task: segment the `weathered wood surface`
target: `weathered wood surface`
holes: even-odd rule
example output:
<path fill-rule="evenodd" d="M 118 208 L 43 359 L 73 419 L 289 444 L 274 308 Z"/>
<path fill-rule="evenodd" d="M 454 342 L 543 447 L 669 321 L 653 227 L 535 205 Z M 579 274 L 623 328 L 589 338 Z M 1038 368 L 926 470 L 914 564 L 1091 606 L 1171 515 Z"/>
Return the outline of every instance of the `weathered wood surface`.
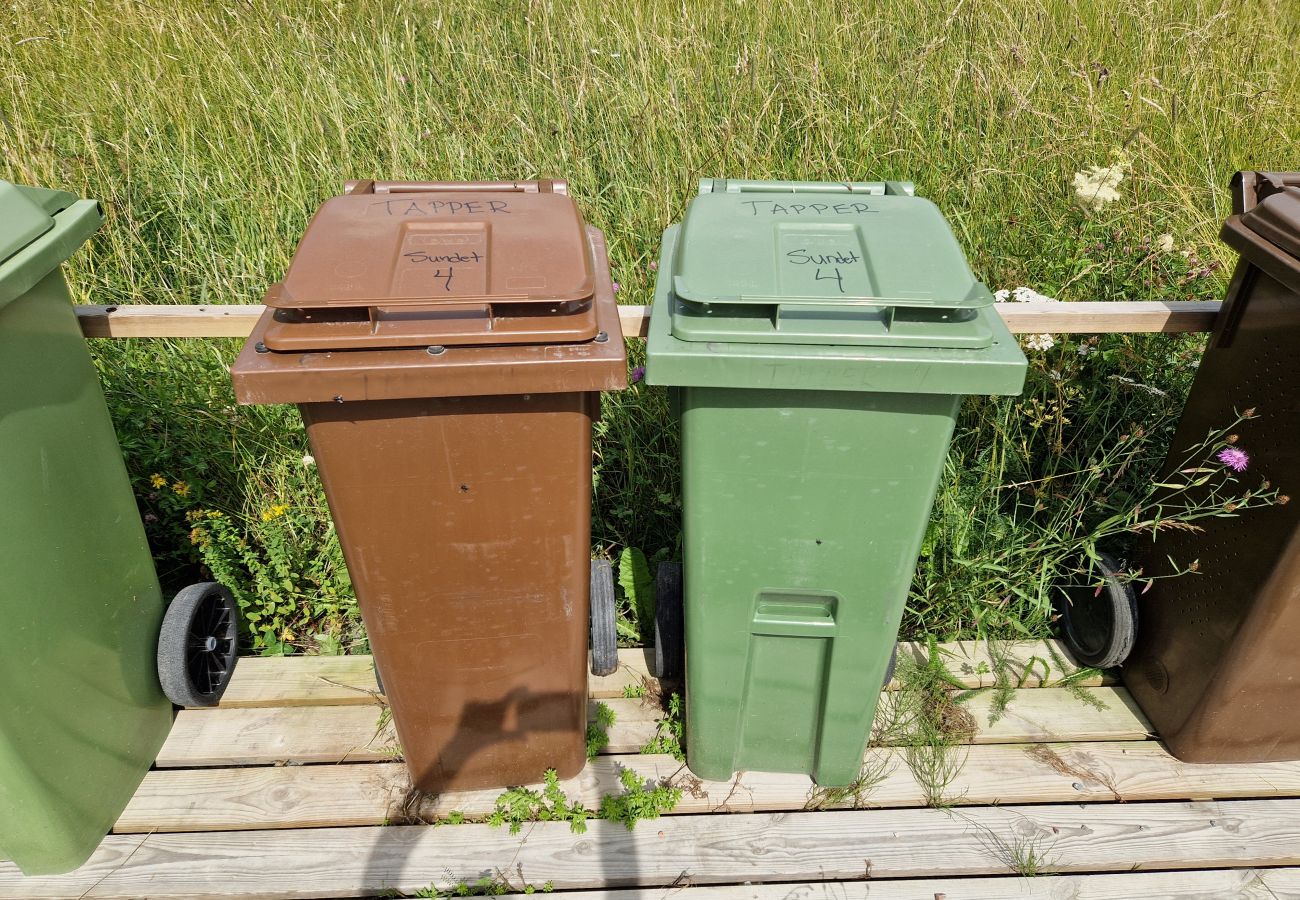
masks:
<path fill-rule="evenodd" d="M 70 897 L 292 897 L 367 896 L 390 890 L 410 892 L 432 885 L 447 887 L 500 871 L 533 884 L 553 883 L 557 888 L 690 885 L 1017 874 L 1031 857 L 1038 872 L 1104 872 L 1300 865 L 1300 799 L 1215 802 L 988 807 L 668 817 L 628 830 L 620 824 L 595 820 L 585 835 L 574 836 L 566 823 L 535 823 L 517 835 L 487 826 L 344 828 L 108 836 L 87 864 L 68 876 L 22 878 L 11 863 L 0 863 L 0 895 L 9 898 Z"/>
<path fill-rule="evenodd" d="M 312 705 L 380 704 L 371 656 L 349 656 L 249 657 L 241 659 L 220 705 L 224 708 Z M 1056 641 L 962 641 L 937 644 L 943 663 L 959 683 L 969 688 L 993 687 L 1000 671 L 1013 687 L 1036 687 L 1056 684 L 1080 671 Z M 619 650 L 620 668 L 610 676 L 589 676 L 589 693 L 594 698 L 621 698 L 628 687 L 657 684 L 650 674 L 646 651 L 637 647 Z M 1090 673 L 1070 681 L 1081 686 L 1098 686 L 1118 683 L 1113 673 Z M 930 651 L 925 643 L 901 642 L 899 656 L 924 661 Z M 889 684 L 892 690 L 899 686 L 897 679 Z"/>
<path fill-rule="evenodd" d="M 221 708 L 234 708 L 315 705 L 374 705 L 382 702 L 376 683 L 372 657 L 365 655 L 349 656 L 257 657 L 242 658 L 220 703 Z M 625 688 L 657 682 L 649 676 L 645 650 L 628 648 L 619 650 L 620 668 L 608 676 L 589 676 L 589 694 L 596 698 L 623 697 Z"/>
<path fill-rule="evenodd" d="M 578 891 L 565 894 L 566 900 L 933 900 L 1131 900 L 1300 900 L 1300 868 L 1152 872 L 1092 875 L 1059 875 L 1033 878 L 1013 877 L 877 880 L 853 882 L 809 882 L 773 885 L 748 885 Z M 508 894 L 503 900 L 522 900 L 525 894 Z"/>
<path fill-rule="evenodd" d="M 180 711 L 156 762 L 161 768 L 299 763 L 353 762 L 395 759 L 397 743 L 390 720 L 377 705 L 259 707 Z M 1050 688 L 1016 691 L 1005 712 L 995 715 L 995 692 L 987 691 L 974 695 L 963 704 L 972 716 L 973 744 L 1049 741 L 1138 741 L 1149 736 L 1150 727 L 1124 688 L 1102 687 L 1087 690 L 1098 706 L 1084 702 L 1068 689 Z M 609 754 L 639 752 L 655 734 L 663 711 L 645 699 L 611 698 L 599 701 L 613 709 L 617 720 L 609 730 Z"/>
<path fill-rule="evenodd" d="M 1112 301 L 1108 302 L 1028 303 L 998 303 L 996 307 L 1012 333 L 1202 332 L 1211 330 L 1220 305 L 1217 301 Z M 78 306 L 76 310 L 85 336 L 123 338 L 146 337 L 190 338 L 247 337 L 265 308 L 260 305 L 144 305 Z M 620 305 L 620 319 L 625 338 L 645 338 L 648 332 L 649 306 Z"/>
<path fill-rule="evenodd" d="M 217 769 L 158 770 L 150 773 L 114 828 L 121 833 L 373 825 L 398 821 L 431 821 L 456 811 L 475 818 L 490 813 L 501 791 L 454 792 L 434 797 L 412 796 L 405 767 L 400 762 Z M 942 792 L 944 801 L 958 806 L 1272 797 L 1300 797 L 1300 761 L 1251 765 L 1189 765 L 1172 758 L 1157 741 L 972 746 L 950 750 L 960 769 Z M 561 783 L 567 797 L 596 809 L 604 795 L 620 793 L 619 772 L 625 767 L 654 782 L 668 781 L 685 788 L 674 814 L 803 810 L 807 808 L 924 807 L 930 798 L 913 775 L 902 750 L 874 748 L 867 752 L 864 770 L 880 780 L 855 796 L 818 790 L 806 776 L 747 771 L 726 782 L 698 781 L 674 758 L 664 755 L 612 755 L 593 760 L 579 777 Z"/>

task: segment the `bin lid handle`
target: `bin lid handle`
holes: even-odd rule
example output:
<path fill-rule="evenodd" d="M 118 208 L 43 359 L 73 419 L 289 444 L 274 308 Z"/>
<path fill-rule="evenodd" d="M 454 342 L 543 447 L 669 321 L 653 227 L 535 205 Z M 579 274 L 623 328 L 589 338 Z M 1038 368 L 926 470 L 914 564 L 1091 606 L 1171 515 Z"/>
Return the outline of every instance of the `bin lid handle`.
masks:
<path fill-rule="evenodd" d="M 553 193 L 567 195 L 567 181 L 560 179 L 546 179 L 542 180 L 518 181 L 444 182 L 420 181 L 399 181 L 353 180 L 345 183 L 345 194 L 379 194 L 397 192 L 403 193 L 468 192 Z"/>

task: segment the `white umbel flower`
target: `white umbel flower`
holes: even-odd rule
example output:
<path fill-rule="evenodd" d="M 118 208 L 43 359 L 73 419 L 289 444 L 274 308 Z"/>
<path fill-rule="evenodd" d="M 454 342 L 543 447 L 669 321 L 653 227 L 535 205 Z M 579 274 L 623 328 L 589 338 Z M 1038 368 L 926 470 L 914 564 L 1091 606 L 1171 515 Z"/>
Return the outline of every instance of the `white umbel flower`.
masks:
<path fill-rule="evenodd" d="M 1083 171 L 1076 172 L 1072 181 L 1076 199 L 1083 208 L 1095 212 L 1103 208 L 1106 204 L 1119 199 L 1118 187 L 1124 178 L 1127 169 L 1122 161 L 1109 166 L 1092 166 Z"/>
<path fill-rule="evenodd" d="M 1058 302 L 1055 298 L 1049 297 L 1027 287 L 1022 286 L 1011 289 L 1000 289 L 994 293 L 995 302 Z"/>

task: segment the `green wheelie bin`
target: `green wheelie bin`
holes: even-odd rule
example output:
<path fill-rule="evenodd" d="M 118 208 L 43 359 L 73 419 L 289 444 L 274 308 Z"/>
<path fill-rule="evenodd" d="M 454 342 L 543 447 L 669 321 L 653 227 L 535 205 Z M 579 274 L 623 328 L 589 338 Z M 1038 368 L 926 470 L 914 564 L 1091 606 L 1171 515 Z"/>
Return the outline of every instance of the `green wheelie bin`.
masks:
<path fill-rule="evenodd" d="M 823 786 L 847 786 L 858 774 L 962 394 L 1019 394 L 1027 364 L 938 209 L 902 182 L 830 183 L 705 180 L 681 222 L 664 233 L 647 353 L 647 382 L 671 387 L 681 430 L 684 550 L 681 572 L 661 568 L 657 630 L 662 665 L 670 670 L 684 602 L 687 762 L 700 778 L 725 781 L 738 769 L 807 773 Z"/>
<path fill-rule="evenodd" d="M 235 626 L 229 593 L 215 585 L 197 585 L 178 594 L 166 614 L 150 551 L 97 375 L 77 321 L 60 267 L 102 224 L 100 204 L 64 192 L 0 183 L 0 515 L 0 632 L 6 637 L 0 664 L 0 854 L 29 875 L 62 873 L 82 864 L 113 824 L 147 772 L 171 727 L 174 709 L 168 697 L 197 705 L 215 702 L 215 674 L 221 690 L 233 659 Z"/>

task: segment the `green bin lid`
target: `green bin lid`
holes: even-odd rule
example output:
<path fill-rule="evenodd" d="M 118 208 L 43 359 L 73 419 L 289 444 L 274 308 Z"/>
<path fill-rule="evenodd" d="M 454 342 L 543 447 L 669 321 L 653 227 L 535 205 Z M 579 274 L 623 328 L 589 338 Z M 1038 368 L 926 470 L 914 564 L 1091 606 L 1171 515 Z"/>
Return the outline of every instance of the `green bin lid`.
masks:
<path fill-rule="evenodd" d="M 911 184 L 899 182 L 829 183 L 705 180 L 681 223 L 665 230 L 647 344 L 647 381 L 652 384 L 688 387 L 927 394 L 1015 394 L 1021 391 L 1028 362 L 994 306 L 990 292 L 976 280 L 942 214 L 929 202 L 912 196 Z"/>
<path fill-rule="evenodd" d="M 673 337 L 689 341 L 979 348 L 990 346 L 994 334 L 978 311 L 993 304 L 992 294 L 974 276 L 942 213 L 928 200 L 888 190 L 883 182 L 854 188 L 840 184 L 742 182 L 740 190 L 728 187 L 736 183 L 707 181 L 685 214 L 671 271 Z"/>
<path fill-rule="evenodd" d="M 0 307 L 24 293 L 70 256 L 102 224 L 102 213 L 96 200 L 82 200 L 69 192 L 36 187 L 21 186 L 0 179 Z"/>

